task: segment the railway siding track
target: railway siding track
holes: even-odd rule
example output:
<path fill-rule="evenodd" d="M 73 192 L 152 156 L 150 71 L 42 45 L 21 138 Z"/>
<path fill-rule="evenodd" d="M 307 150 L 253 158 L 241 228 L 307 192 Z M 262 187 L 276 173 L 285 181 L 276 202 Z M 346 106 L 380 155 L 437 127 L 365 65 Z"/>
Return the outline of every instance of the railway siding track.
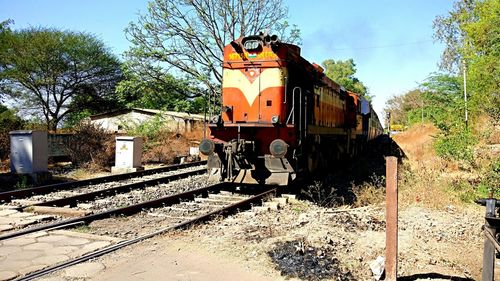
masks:
<path fill-rule="evenodd" d="M 82 223 L 87 223 L 104 218 L 114 217 L 119 214 L 126 215 L 136 214 L 141 212 L 159 218 L 163 221 L 161 228 L 140 236 L 114 243 L 104 242 L 92 242 L 101 246 L 99 250 L 95 250 L 77 257 L 60 261 L 54 266 L 50 266 L 32 273 L 28 273 L 29 269 L 25 269 L 25 273 L 17 276 L 25 275 L 18 280 L 29 280 L 40 277 L 46 274 L 105 254 L 174 229 L 184 228 L 195 223 L 205 221 L 217 216 L 230 214 L 240 210 L 250 208 L 252 204 L 259 204 L 265 197 L 275 195 L 277 191 L 276 188 L 267 187 L 263 189 L 255 196 L 234 194 L 235 190 L 234 185 L 223 183 L 212 185 L 153 200 L 84 217 L 66 220 L 50 227 L 62 227 Z M 12 241 L 21 240 L 39 233 L 47 233 L 46 228 L 19 232 L 14 236 L 1 238 L 0 244 Z M 100 235 L 93 235 L 99 238 Z"/>
<path fill-rule="evenodd" d="M 50 223 L 43 222 L 39 225 L 29 224 L 29 228 L 0 235 L 0 241 L 6 239 L 19 236 L 38 231 L 78 224 L 85 224 L 97 219 L 101 219 L 116 215 L 129 215 L 139 211 L 143 208 L 152 208 L 160 206 L 163 204 L 170 204 L 171 200 L 177 200 L 173 194 L 152 200 L 122 207 L 113 208 L 109 210 L 99 211 L 95 213 L 77 217 L 72 219 L 65 219 Z M 25 209 L 29 209 L 41 206 L 77 206 L 78 201 L 91 200 L 101 197 L 114 195 L 118 193 L 129 192 L 134 189 L 141 188 L 148 186 L 152 186 L 173 181 L 181 178 L 185 178 L 204 173 L 205 169 L 201 169 L 183 173 L 132 184 L 116 187 L 108 190 L 79 195 L 70 197 L 23 207 Z M 179 199 L 188 200 L 191 193 L 198 194 L 197 191 L 201 192 L 203 188 L 177 194 Z"/>
<path fill-rule="evenodd" d="M 72 190 L 62 191 L 57 191 L 43 195 L 35 195 L 24 200 L 24 205 L 13 204 L 9 197 L 9 203 L 0 204 L 0 237 L 11 234 L 22 229 L 37 229 L 46 225 L 52 225 L 54 221 L 60 222 L 69 217 L 80 217 L 94 213 L 134 204 L 141 201 L 146 201 L 155 198 L 163 197 L 168 194 L 176 193 L 180 190 L 170 190 L 178 179 L 204 177 L 199 175 L 204 174 L 206 169 L 197 167 L 205 162 L 197 162 L 154 169 L 146 174 L 147 181 L 137 177 L 146 173 L 131 173 L 126 177 L 137 176 L 132 180 L 128 179 L 117 182 L 109 182 L 109 177 L 99 178 L 97 182 L 106 182 L 105 186 L 99 184 L 90 187 L 71 183 Z M 121 195 L 126 198 L 128 194 L 138 197 L 135 201 L 125 200 L 121 204 L 117 198 Z M 139 190 L 144 190 L 148 196 L 137 196 Z M 37 202 L 40 196 L 44 197 L 42 202 Z M 104 203 L 111 200 L 115 202 L 105 204 Z M 88 190 L 91 192 L 85 193 L 80 193 Z M 46 189 L 53 186 L 45 186 Z M 112 187 L 106 189 L 107 185 Z M 57 198 L 52 200 L 49 198 Z M 74 187 L 81 186 L 81 188 Z"/>
<path fill-rule="evenodd" d="M 9 191 L 0 193 L 0 202 L 7 203 L 15 199 L 21 199 L 37 195 L 41 195 L 51 193 L 57 191 L 69 190 L 81 187 L 92 185 L 119 181 L 161 173 L 178 170 L 179 169 L 198 166 L 206 164 L 206 161 L 197 161 L 199 162 L 194 162 L 151 169 L 135 172 L 113 175 L 78 181 L 47 185 L 36 187 L 18 190 Z"/>
<path fill-rule="evenodd" d="M 67 197 L 34 204 L 30 205 L 31 206 L 44 206 L 61 207 L 63 206 L 76 207 L 79 202 L 91 201 L 96 199 L 117 194 L 129 192 L 136 189 L 142 189 L 146 187 L 151 186 L 157 185 L 184 178 L 205 173 L 207 169 L 199 169 L 195 170 L 176 174 L 153 179 L 122 185 L 105 189 L 77 195 Z M 28 207 L 30 206 L 23 206 L 23 208 Z"/>

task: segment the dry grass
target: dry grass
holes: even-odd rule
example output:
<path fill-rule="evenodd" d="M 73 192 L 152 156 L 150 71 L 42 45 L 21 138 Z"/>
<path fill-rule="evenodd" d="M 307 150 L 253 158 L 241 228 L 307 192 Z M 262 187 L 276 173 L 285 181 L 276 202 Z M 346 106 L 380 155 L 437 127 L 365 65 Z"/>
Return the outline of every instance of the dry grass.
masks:
<path fill-rule="evenodd" d="M 385 177 L 382 176 L 380 177 L 373 175 L 368 182 L 365 182 L 360 185 L 352 185 L 352 191 L 355 195 L 355 199 L 354 206 L 359 207 L 366 206 L 372 204 L 377 204 L 385 202 L 385 190 L 386 192 L 385 183 Z"/>
<path fill-rule="evenodd" d="M 189 153 L 189 147 L 197 145 L 195 141 L 200 141 L 203 135 L 203 128 L 198 126 L 193 128 L 191 132 L 187 132 L 183 134 L 178 134 L 165 131 L 161 131 L 158 136 L 155 137 L 156 141 L 151 142 L 146 139 L 145 142 L 145 151 L 143 157 L 143 163 L 165 163 L 170 164 L 174 163 L 177 158 L 187 156 Z"/>
<path fill-rule="evenodd" d="M 428 167 L 434 165 L 437 158 L 435 151 L 433 147 L 434 139 L 438 132 L 438 129 L 431 124 L 424 124 L 420 125 L 416 125 L 408 130 L 393 136 L 393 140 L 402 148 L 408 158 L 410 165 L 415 168 L 422 167 Z"/>
<path fill-rule="evenodd" d="M 438 209 L 446 208 L 451 205 L 463 205 L 465 201 L 471 200 L 467 196 L 472 193 L 469 189 L 478 184 L 478 175 L 472 172 L 462 170 L 460 163 L 451 161 L 444 160 L 436 155 L 433 147 L 434 141 L 434 136 L 438 133 L 438 129 L 430 124 L 418 125 L 408 130 L 397 135 L 393 138 L 404 151 L 408 157 L 404 165 L 400 166 L 399 173 L 399 178 L 400 202 L 402 207 L 413 205 L 422 206 Z M 464 186 L 462 183 L 468 183 Z"/>

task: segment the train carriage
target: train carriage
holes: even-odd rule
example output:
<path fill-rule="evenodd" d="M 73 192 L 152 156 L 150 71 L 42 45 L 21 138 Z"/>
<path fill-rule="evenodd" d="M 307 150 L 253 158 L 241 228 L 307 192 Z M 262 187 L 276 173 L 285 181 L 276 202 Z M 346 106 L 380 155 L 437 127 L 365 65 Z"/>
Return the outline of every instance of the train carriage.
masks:
<path fill-rule="evenodd" d="M 221 114 L 212 119 L 208 125 L 211 135 L 200 143 L 200 152 L 208 156 L 208 166 L 211 178 L 242 183 L 253 183 L 286 185 L 298 175 L 315 172 L 338 162 L 345 156 L 351 156 L 361 149 L 364 143 L 383 132 L 377 117 L 367 100 L 347 90 L 327 77 L 320 66 L 310 63 L 300 56 L 300 47 L 291 44 L 281 43 L 276 36 L 259 35 L 240 38 L 227 45 L 224 50 Z"/>

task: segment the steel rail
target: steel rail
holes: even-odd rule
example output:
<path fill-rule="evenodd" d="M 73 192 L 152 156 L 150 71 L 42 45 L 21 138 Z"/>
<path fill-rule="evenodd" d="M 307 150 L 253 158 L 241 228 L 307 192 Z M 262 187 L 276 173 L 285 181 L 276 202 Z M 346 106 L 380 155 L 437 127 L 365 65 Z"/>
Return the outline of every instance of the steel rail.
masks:
<path fill-rule="evenodd" d="M 227 183 L 219 183 L 217 184 L 208 186 L 197 189 L 184 192 L 144 202 L 110 210 L 77 218 L 69 219 L 49 224 L 39 226 L 15 232 L 5 234 L 0 236 L 0 241 L 24 235 L 31 233 L 56 227 L 65 226 L 79 222 L 88 223 L 93 221 L 110 217 L 114 215 L 130 215 L 141 211 L 146 208 L 154 208 L 164 206 L 168 206 L 179 203 L 183 200 L 188 200 L 198 195 L 207 196 L 209 191 L 218 191 L 230 185 Z"/>
<path fill-rule="evenodd" d="M 78 202 L 82 202 L 86 201 L 93 200 L 99 197 L 106 197 L 121 193 L 125 193 L 129 192 L 134 189 L 140 189 L 144 188 L 148 186 L 152 186 L 192 176 L 201 174 L 206 173 L 206 169 L 199 169 L 193 171 L 172 175 L 140 182 L 132 183 L 101 190 L 91 192 L 67 197 L 23 206 L 22 208 L 25 208 L 33 206 L 47 206 L 60 207 L 69 205 L 71 207 L 76 207 Z"/>
<path fill-rule="evenodd" d="M 196 162 L 193 162 L 157 168 L 134 172 L 113 175 L 88 179 L 72 182 L 53 184 L 18 190 L 3 192 L 0 193 L 0 202 L 9 202 L 13 199 L 19 199 L 28 197 L 34 195 L 40 195 L 62 190 L 66 190 L 88 185 L 90 185 L 108 182 L 116 181 L 153 174 L 166 172 L 179 169 L 202 165 L 206 164 L 208 161 L 200 161 Z"/>
<path fill-rule="evenodd" d="M 228 206 L 180 223 L 172 226 L 166 227 L 152 233 L 124 241 L 115 244 L 84 255 L 80 257 L 31 273 L 17 280 L 32 280 L 72 265 L 75 265 L 112 252 L 125 247 L 167 232 L 176 229 L 181 229 L 198 222 L 206 221 L 217 215 L 225 215 L 234 212 L 262 199 L 267 196 L 272 194 L 276 194 L 277 190 L 275 187 L 252 197 L 235 203 Z"/>

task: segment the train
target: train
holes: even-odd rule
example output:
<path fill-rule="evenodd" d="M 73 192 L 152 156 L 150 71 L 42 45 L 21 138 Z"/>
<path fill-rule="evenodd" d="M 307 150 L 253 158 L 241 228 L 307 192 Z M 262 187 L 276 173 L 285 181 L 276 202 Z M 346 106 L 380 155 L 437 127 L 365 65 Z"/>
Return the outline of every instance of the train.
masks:
<path fill-rule="evenodd" d="M 282 42 L 274 35 L 259 34 L 236 39 L 225 46 L 223 54 L 222 93 L 220 112 L 208 120 L 207 125 L 209 131 L 204 139 L 200 142 L 199 151 L 206 156 L 210 179 L 214 180 L 247 184 L 286 185 L 303 176 L 318 173 L 341 164 L 358 153 L 373 139 L 384 132 L 376 113 L 367 99 L 345 88 L 326 76 L 322 67 L 314 63 L 309 62 L 301 56 L 301 49 L 296 45 Z"/>

